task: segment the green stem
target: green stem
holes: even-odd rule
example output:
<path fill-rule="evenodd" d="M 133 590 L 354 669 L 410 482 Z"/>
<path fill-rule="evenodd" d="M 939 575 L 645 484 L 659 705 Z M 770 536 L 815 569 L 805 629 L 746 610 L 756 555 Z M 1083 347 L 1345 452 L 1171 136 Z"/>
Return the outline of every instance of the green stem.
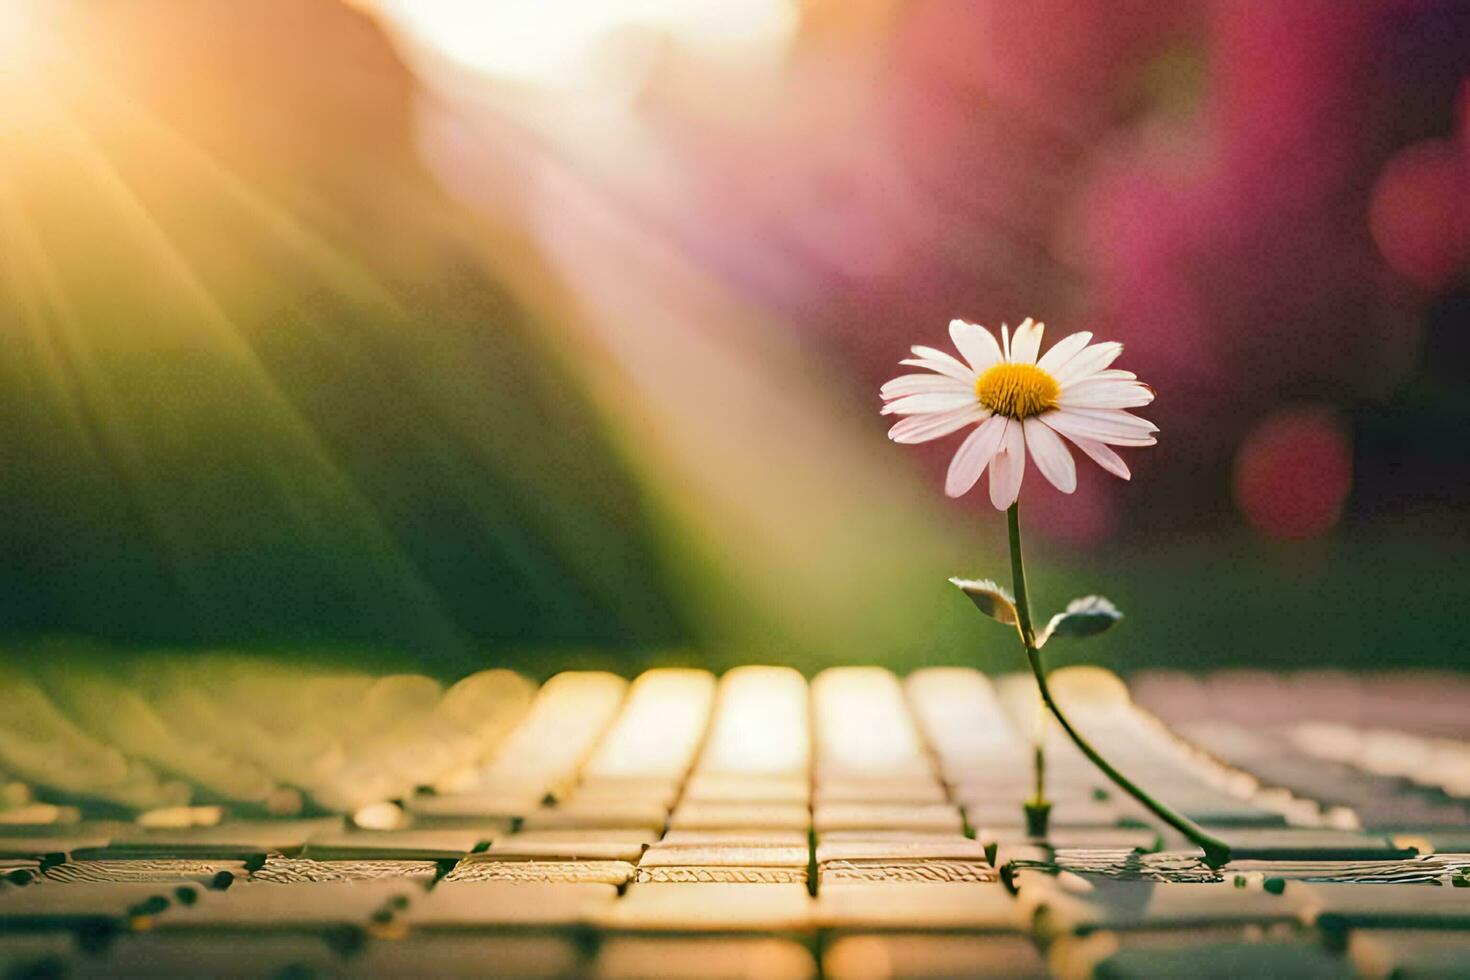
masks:
<path fill-rule="evenodd" d="M 1029 836 L 1043 839 L 1048 836 L 1049 820 L 1052 805 L 1045 797 L 1045 748 L 1043 739 L 1039 733 L 1033 745 L 1033 762 L 1035 781 L 1034 796 L 1023 804 L 1023 811 Z"/>
<path fill-rule="evenodd" d="M 1046 802 L 1045 789 L 1045 749 L 1043 737 L 1038 737 L 1033 749 L 1033 763 L 1035 779 L 1035 786 L 1034 801 L 1039 804 Z"/>
<path fill-rule="evenodd" d="M 1206 863 L 1213 868 L 1221 867 L 1230 860 L 1231 852 L 1229 845 L 1205 831 L 1191 820 L 1154 798 L 1107 762 L 1071 724 L 1051 694 L 1040 651 L 1036 643 L 1028 604 L 1019 523 L 1019 505 L 1017 501 L 1007 510 L 1012 570 L 1019 632 L 1043 702 L 1080 751 L 1111 780 L 1162 820 L 1179 831 L 1204 851 Z"/>
<path fill-rule="evenodd" d="M 1018 502 L 1008 509 L 1008 519 L 1013 588 L 1016 603 L 1018 631 L 1029 658 L 1035 649 L 1035 634 L 1030 615 L 1027 587 L 1021 550 L 1018 509 Z M 1034 747 L 1035 796 L 1032 801 L 1038 806 L 1046 805 L 1045 784 L 1045 737 L 1043 728 L 1038 730 Z"/>

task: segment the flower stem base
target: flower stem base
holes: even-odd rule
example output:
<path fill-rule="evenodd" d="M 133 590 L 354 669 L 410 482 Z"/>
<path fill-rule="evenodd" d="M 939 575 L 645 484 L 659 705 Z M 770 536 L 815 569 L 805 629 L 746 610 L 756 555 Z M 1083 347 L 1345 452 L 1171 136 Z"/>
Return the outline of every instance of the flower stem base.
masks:
<path fill-rule="evenodd" d="M 1198 842 L 1204 852 L 1204 860 L 1206 865 L 1213 870 L 1219 870 L 1232 860 L 1232 849 L 1222 842 L 1212 839 L 1208 839 Z"/>
<path fill-rule="evenodd" d="M 1052 809 L 1051 801 L 1035 800 L 1028 800 L 1023 804 L 1023 808 L 1028 836 L 1035 838 L 1044 838 L 1048 835 L 1050 813 Z"/>

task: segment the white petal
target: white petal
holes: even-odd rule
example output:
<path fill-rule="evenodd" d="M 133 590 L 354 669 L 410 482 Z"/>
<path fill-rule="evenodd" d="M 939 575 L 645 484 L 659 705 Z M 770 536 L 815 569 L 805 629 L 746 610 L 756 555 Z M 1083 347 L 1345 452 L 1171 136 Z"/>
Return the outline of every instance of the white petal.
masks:
<path fill-rule="evenodd" d="M 951 497 L 958 497 L 969 491 L 973 487 L 996 452 L 1009 420 L 1002 416 L 992 416 L 980 425 L 964 440 L 951 461 L 946 478 L 945 493 Z"/>
<path fill-rule="evenodd" d="M 976 394 L 972 391 L 961 391 L 957 392 L 920 394 L 905 396 L 889 402 L 882 407 L 881 414 L 912 415 L 924 413 L 949 411 L 978 403 Z"/>
<path fill-rule="evenodd" d="M 1123 410 L 1108 409 L 1083 408 L 1066 410 L 1070 414 L 1076 415 L 1101 422 L 1128 427 L 1149 434 L 1158 432 L 1158 426 L 1148 420 Z"/>
<path fill-rule="evenodd" d="M 1037 366 L 1053 374 L 1078 352 L 1084 348 L 1092 338 L 1092 333 L 1088 331 L 1081 331 L 1067 336 L 1060 340 L 1037 361 Z"/>
<path fill-rule="evenodd" d="M 1108 367 L 1123 351 L 1122 345 L 1116 342 L 1106 342 L 1089 346 L 1078 353 L 1053 374 L 1060 385 L 1073 381 L 1079 381 Z"/>
<path fill-rule="evenodd" d="M 996 453 L 990 468 L 990 496 L 993 506 L 1000 510 L 1006 510 L 1017 500 L 1025 470 L 1025 441 L 1022 426 L 1018 423 L 1013 422 L 1006 429 L 1000 451 Z"/>
<path fill-rule="evenodd" d="M 1062 440 L 1053 430 L 1035 418 L 1029 418 L 1024 421 L 1023 426 L 1027 450 L 1035 461 L 1038 470 L 1059 490 L 1065 493 L 1072 493 L 1076 487 L 1076 473 L 1074 461 Z"/>
<path fill-rule="evenodd" d="M 1058 399 L 1059 405 L 1064 408 L 1126 409 L 1145 406 L 1154 400 L 1154 393 L 1151 388 L 1138 382 L 1107 379 L 1098 379 L 1094 376 L 1087 380 L 1074 383 L 1063 388 Z"/>
<path fill-rule="evenodd" d="M 1074 444 L 1099 465 L 1107 471 L 1125 480 L 1131 479 L 1131 472 L 1120 456 L 1105 444 L 1090 439 L 1070 438 Z"/>
<path fill-rule="evenodd" d="M 903 360 L 899 364 L 915 364 L 920 367 L 926 367 L 933 372 L 961 381 L 975 382 L 975 372 L 953 354 L 920 344 L 917 344 L 907 349 L 912 351 L 919 361 Z"/>
<path fill-rule="evenodd" d="M 945 412 L 909 416 L 898 421 L 888 432 L 888 436 L 892 441 L 902 444 L 919 444 L 946 436 L 970 424 L 985 420 L 991 414 L 982 406 L 977 404 L 966 408 Z"/>
<path fill-rule="evenodd" d="M 1015 363 L 1035 364 L 1042 340 L 1044 325 L 1027 318 L 1017 329 L 1011 343 L 1009 360 Z"/>
<path fill-rule="evenodd" d="M 941 361 L 929 358 L 913 358 L 901 360 L 899 363 L 903 365 L 922 368 L 943 376 L 972 385 L 976 379 L 974 372 L 951 356 L 946 354 L 947 361 Z"/>
<path fill-rule="evenodd" d="M 954 393 L 964 391 L 973 391 L 973 385 L 940 374 L 910 374 L 895 378 L 885 383 L 880 390 L 881 398 L 892 399 L 907 395 L 931 393 Z"/>
<path fill-rule="evenodd" d="M 1094 410 L 1059 409 L 1036 417 L 1061 434 L 1073 440 L 1086 439 L 1117 445 L 1147 446 L 1157 443 L 1150 430 L 1114 420 L 1089 417 L 1088 413 Z M 1144 422 L 1122 412 L 1114 413 L 1137 422 Z"/>
<path fill-rule="evenodd" d="M 955 318 L 949 325 L 950 336 L 957 349 L 962 353 L 977 375 L 1002 360 L 1001 351 L 994 338 L 984 327 Z"/>
<path fill-rule="evenodd" d="M 1009 331 L 1007 325 L 1003 323 L 1001 329 L 1001 343 L 1003 359 L 1008 362 L 1011 360 L 1011 344 Z"/>

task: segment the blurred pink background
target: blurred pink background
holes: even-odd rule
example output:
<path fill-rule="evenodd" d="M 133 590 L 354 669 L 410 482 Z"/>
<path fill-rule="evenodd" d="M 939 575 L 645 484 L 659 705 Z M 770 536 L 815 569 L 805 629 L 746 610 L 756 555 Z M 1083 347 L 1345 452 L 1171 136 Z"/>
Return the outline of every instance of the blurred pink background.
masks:
<path fill-rule="evenodd" d="M 0 208 L 13 215 L 0 329 L 35 353 L 34 388 L 57 402 L 16 394 L 6 439 L 21 459 L 68 410 L 74 387 L 113 385 L 97 412 L 118 427 L 148 512 L 160 515 L 159 578 L 256 584 L 276 572 L 233 569 L 228 554 L 270 555 L 300 522 L 322 535 L 358 519 L 417 624 L 407 643 L 596 637 L 607 606 L 619 609 L 615 635 L 738 647 L 789 641 L 793 649 L 914 646 L 914 623 L 942 622 L 957 650 L 962 622 L 935 587 L 945 573 L 997 573 L 999 523 L 981 493 L 951 504 L 939 489 L 954 440 L 906 450 L 886 444 L 876 391 L 914 342 L 942 346 L 951 316 L 995 327 L 1031 316 L 1048 323 L 1047 344 L 1081 328 L 1127 345 L 1120 363 L 1157 388 L 1158 448 L 1127 453 L 1131 485 L 1082 466 L 1076 496 L 1055 494 L 1031 473 L 1022 495 L 1032 535 L 1065 563 L 1177 543 L 1227 549 L 1197 574 L 1275 559 L 1272 549 L 1407 528 L 1452 541 L 1469 519 L 1470 6 L 1458 0 L 1044 0 L 1020 5 L 999 0 L 547 0 L 525 4 L 438 0 L 141 0 L 124 4 L 0 0 Z M 105 628 L 109 622 L 60 597 L 78 578 L 113 579 L 83 562 L 111 532 L 77 536 L 83 504 L 46 499 L 34 486 L 90 487 L 63 461 L 14 472 L 0 502 L 17 552 L 37 557 L 14 572 L 18 629 Z M 287 502 L 248 520 L 221 502 L 239 489 L 202 402 L 221 388 L 199 365 L 214 357 L 246 379 L 231 399 L 270 433 L 283 403 L 298 414 L 288 440 L 240 439 Z M 594 598 L 564 638 L 555 604 L 529 627 L 512 597 L 481 618 L 480 596 L 550 594 L 571 567 Z M 138 635 L 172 638 L 253 635 L 262 598 Z M 375 609 L 384 584 L 350 579 L 351 557 L 301 577 Z M 24 243 L 31 231 L 74 296 L 54 310 Z M 48 375 L 47 330 L 87 353 L 76 383 Z M 296 614 L 339 625 L 307 597 Z M 76 497 L 107 501 L 110 474 Z M 216 473 L 217 501 L 190 481 Z M 605 450 L 609 471 L 574 469 Z M 484 563 L 503 546 L 511 572 Z M 550 571 L 523 570 L 544 549 Z"/>

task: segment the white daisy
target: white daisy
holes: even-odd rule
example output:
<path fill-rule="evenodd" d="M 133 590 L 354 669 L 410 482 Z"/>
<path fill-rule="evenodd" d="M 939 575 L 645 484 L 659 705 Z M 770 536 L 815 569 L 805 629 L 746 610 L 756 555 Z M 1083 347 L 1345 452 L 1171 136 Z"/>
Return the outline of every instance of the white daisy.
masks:
<path fill-rule="evenodd" d="M 950 322 L 950 337 L 964 360 L 930 347 L 913 346 L 914 358 L 899 362 L 931 372 L 903 375 L 882 386 L 883 413 L 905 416 L 889 430 L 890 440 L 906 444 L 924 443 L 975 425 L 950 461 L 945 490 L 955 498 L 969 491 L 989 466 L 991 502 L 1003 511 L 1018 499 L 1028 449 L 1039 470 L 1059 490 L 1070 494 L 1076 487 L 1075 463 L 1061 436 L 1066 438 L 1107 471 L 1127 480 L 1131 472 L 1110 446 L 1153 446 L 1157 426 L 1125 410 L 1148 405 L 1155 395 L 1133 373 L 1108 367 L 1123 351 L 1117 342 L 1091 343 L 1092 333 L 1083 331 L 1063 338 L 1038 359 L 1044 326 L 1027 318 L 1012 335 L 1002 326 L 1000 344 L 986 328 L 960 320 Z"/>

